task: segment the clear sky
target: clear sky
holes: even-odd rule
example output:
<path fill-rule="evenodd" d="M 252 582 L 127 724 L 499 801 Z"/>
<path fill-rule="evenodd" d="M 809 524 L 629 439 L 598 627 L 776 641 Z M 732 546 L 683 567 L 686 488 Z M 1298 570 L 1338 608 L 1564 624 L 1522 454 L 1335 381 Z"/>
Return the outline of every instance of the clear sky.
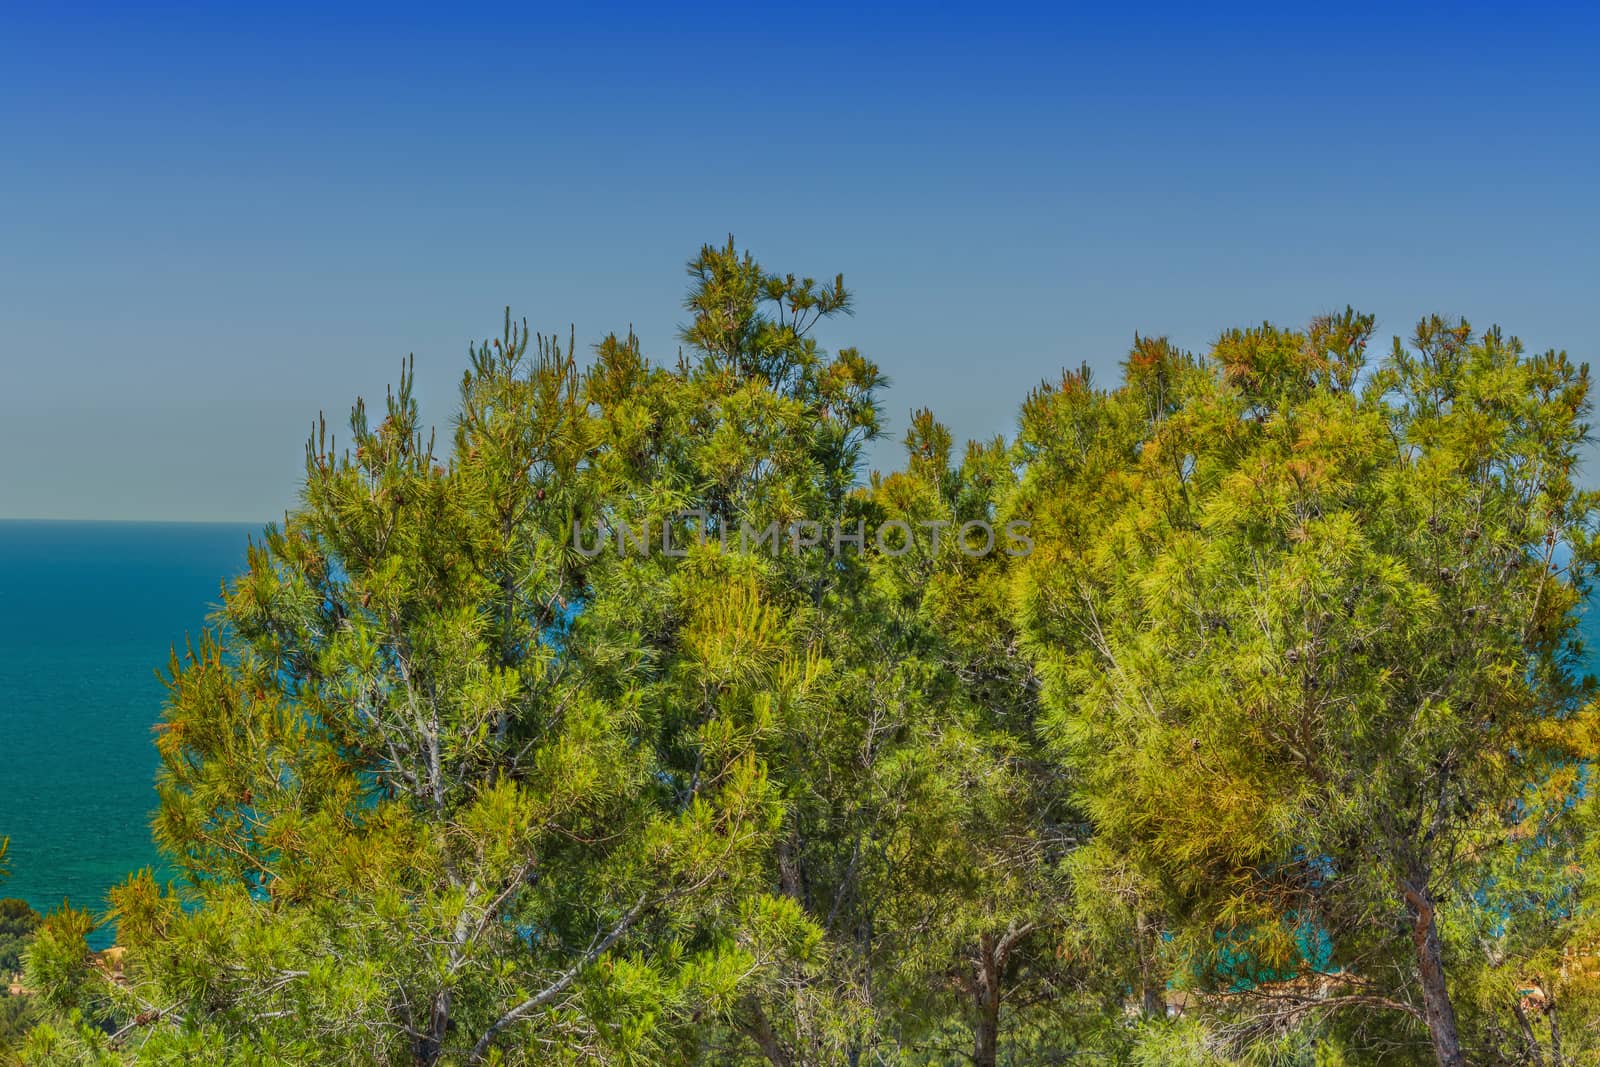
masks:
<path fill-rule="evenodd" d="M 223 7 L 7 5 L 0 9 L 0 516 L 271 520 L 294 501 L 306 433 L 319 408 L 341 422 L 356 394 L 377 398 L 414 350 L 425 413 L 446 427 L 468 340 L 497 331 L 503 307 L 585 343 L 633 324 L 657 359 L 674 355 L 688 256 L 732 232 L 771 269 L 828 276 L 843 270 L 860 310 L 822 339 L 862 347 L 894 380 L 886 402 L 895 436 L 913 407 L 931 405 L 963 437 L 1008 431 L 1028 387 L 1083 359 L 1109 375 L 1137 329 L 1200 348 L 1225 327 L 1268 319 L 1293 324 L 1346 303 L 1376 313 L 1383 333 L 1404 332 L 1425 311 L 1457 313 L 1594 361 L 1600 354 L 1600 15 L 1579 7 L 1307 8 L 1265 3 L 1226 10 L 903 7 L 728 4 L 477 8 L 274 4 Z"/>

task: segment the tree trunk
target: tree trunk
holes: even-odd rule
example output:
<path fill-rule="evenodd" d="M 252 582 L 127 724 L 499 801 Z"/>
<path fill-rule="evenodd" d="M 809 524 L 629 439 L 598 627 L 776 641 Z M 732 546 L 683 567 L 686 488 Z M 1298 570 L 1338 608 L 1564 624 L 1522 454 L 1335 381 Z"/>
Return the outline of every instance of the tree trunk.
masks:
<path fill-rule="evenodd" d="M 755 1042 L 769 1062 L 775 1067 L 791 1067 L 793 1058 L 772 1029 L 769 1019 L 754 998 L 749 998 L 747 1002 L 748 1020 L 741 1028 Z"/>
<path fill-rule="evenodd" d="M 1412 938 L 1417 960 L 1419 978 L 1423 996 L 1425 1018 L 1439 1067 L 1465 1067 L 1466 1063 L 1461 1049 L 1455 1014 L 1448 993 L 1433 900 L 1427 889 L 1425 877 L 1415 877 L 1401 882 L 1401 892 L 1412 920 Z"/>
<path fill-rule="evenodd" d="M 1152 932 L 1150 923 L 1146 915 L 1140 914 L 1137 920 L 1137 946 L 1143 1013 L 1147 1018 L 1166 1019 L 1168 1008 L 1165 995 L 1166 985 L 1155 965 L 1159 935 Z"/>
<path fill-rule="evenodd" d="M 439 1062 L 443 1051 L 445 1037 L 448 1030 L 450 1010 L 450 995 L 448 991 L 441 991 L 433 998 L 430 1009 L 427 1031 L 417 1043 L 416 1056 L 418 1067 L 432 1067 Z"/>
<path fill-rule="evenodd" d="M 798 829 L 792 829 L 779 843 L 777 859 L 780 893 L 800 903 L 804 903 L 799 853 L 800 846 Z"/>
<path fill-rule="evenodd" d="M 1546 1012 L 1551 1034 L 1550 1042 L 1553 1067 L 1564 1067 L 1560 1029 L 1554 996 L 1553 984 L 1546 1004 Z"/>
<path fill-rule="evenodd" d="M 973 991 L 976 1014 L 973 1061 L 977 1067 L 995 1067 L 997 1060 L 1000 1005 L 1001 1001 L 1001 971 L 1002 961 L 998 959 L 996 940 L 993 935 L 985 934 L 980 938 L 976 980 Z"/>
<path fill-rule="evenodd" d="M 1513 1010 L 1524 1039 L 1527 1059 L 1531 1067 L 1545 1067 L 1539 1041 L 1529 1018 L 1519 999 L 1514 1003 Z"/>

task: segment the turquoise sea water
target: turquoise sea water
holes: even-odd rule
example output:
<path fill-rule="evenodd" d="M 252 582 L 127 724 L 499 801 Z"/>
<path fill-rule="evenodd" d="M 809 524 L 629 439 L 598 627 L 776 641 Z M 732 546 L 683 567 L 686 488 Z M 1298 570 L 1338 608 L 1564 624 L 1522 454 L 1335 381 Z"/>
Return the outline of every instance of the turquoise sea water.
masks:
<path fill-rule="evenodd" d="M 9 876 L 0 882 L 0 897 L 20 897 L 41 911 L 67 900 L 99 914 L 107 889 L 138 868 L 158 863 L 148 828 L 157 760 L 151 734 L 166 692 L 154 672 L 166 664 L 169 649 L 200 629 L 219 598 L 219 581 L 242 570 L 248 536 L 259 528 L 240 525 L 0 521 L 0 836 L 10 836 Z M 95 947 L 110 944 L 110 931 L 100 931 Z"/>

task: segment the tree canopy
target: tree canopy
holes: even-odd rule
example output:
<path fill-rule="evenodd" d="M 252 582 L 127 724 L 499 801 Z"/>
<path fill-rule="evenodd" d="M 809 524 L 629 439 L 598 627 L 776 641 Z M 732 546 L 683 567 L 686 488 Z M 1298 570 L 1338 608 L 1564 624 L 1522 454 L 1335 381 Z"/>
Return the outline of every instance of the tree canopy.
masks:
<path fill-rule="evenodd" d="M 139 872 L 112 893 L 103 918 L 67 907 L 48 916 L 26 954 L 38 1018 L 18 1053 L 28 1063 L 542 1064 L 546 1063 L 1047 1064 L 1600 1063 L 1596 954 L 1594 696 L 1577 627 L 1596 564 L 1597 494 L 1578 488 L 1590 406 L 1588 367 L 1437 316 L 1371 359 L 1374 319 L 1346 309 L 1305 327 L 1230 329 L 1202 356 L 1138 336 L 1112 387 L 1072 369 L 1024 398 L 1014 435 L 958 447 L 931 411 L 911 413 L 900 470 L 867 471 L 864 449 L 882 434 L 885 375 L 859 350 L 821 345 L 855 304 L 845 282 L 770 272 L 730 239 L 691 260 L 680 354 L 652 363 L 633 334 L 608 334 L 590 352 L 506 318 L 498 337 L 471 347 L 446 445 L 425 425 L 408 363 L 379 411 L 357 401 L 342 443 L 319 417 L 307 450 L 301 504 L 257 539 L 208 628 L 168 663 L 154 834 L 176 877 Z M 120 976 L 87 964 L 86 934 L 111 921 L 126 952 Z"/>

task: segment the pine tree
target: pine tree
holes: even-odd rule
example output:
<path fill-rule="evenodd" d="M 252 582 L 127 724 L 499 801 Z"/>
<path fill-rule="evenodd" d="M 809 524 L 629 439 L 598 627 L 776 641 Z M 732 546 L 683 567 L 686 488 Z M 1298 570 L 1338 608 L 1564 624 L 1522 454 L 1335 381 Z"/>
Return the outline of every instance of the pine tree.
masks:
<path fill-rule="evenodd" d="M 1012 578 L 1029 545 L 1025 528 L 1012 526 L 1008 503 L 1015 480 L 1012 451 L 1003 440 L 969 444 L 960 462 L 952 462 L 952 437 L 929 411 L 915 412 L 906 436 L 907 470 L 874 481 L 872 495 L 880 528 L 914 532 L 914 548 L 896 554 L 890 533 L 872 558 L 878 581 L 895 607 L 891 657 L 919 671 L 918 694 L 895 725 L 899 737 L 876 785 L 884 797 L 877 830 L 889 857 L 874 895 L 893 993 L 887 1014 L 912 1048 L 963 1033 L 975 1064 L 994 1065 L 1006 1048 L 1014 1059 L 1045 1055 L 1082 1021 L 1081 970 L 1070 963 L 1070 899 L 1063 876 L 1063 862 L 1082 832 L 1080 821 L 1055 768 L 1040 751 L 1038 677 L 1021 651 L 1011 603 Z"/>
<path fill-rule="evenodd" d="M 1595 497 L 1572 484 L 1589 401 L 1587 372 L 1556 352 L 1533 356 L 1495 330 L 1474 338 L 1465 325 L 1430 318 L 1375 371 L 1363 359 L 1372 319 L 1345 313 L 1298 333 L 1266 327 L 1225 333 L 1204 366 L 1178 362 L 1176 405 L 1154 402 L 1142 352 L 1129 361 L 1126 386 L 1103 404 L 1152 414 L 1115 476 L 1127 505 L 1090 540 L 1060 539 L 1075 566 L 1036 574 L 1031 615 L 1060 753 L 1078 772 L 1097 835 L 1085 869 L 1100 877 L 1123 869 L 1141 897 L 1157 902 L 1175 942 L 1165 951 L 1207 989 L 1306 999 L 1307 982 L 1327 984 L 1303 1010 L 1388 1007 L 1425 1023 L 1438 1063 L 1465 1063 L 1440 931 L 1452 888 L 1468 884 L 1482 846 L 1503 837 L 1532 789 L 1565 780 L 1595 741 L 1571 627 L 1592 570 Z M 1071 478 L 1077 454 L 1058 442 L 1040 454 L 1045 478 Z"/>
<path fill-rule="evenodd" d="M 321 427 L 308 448 L 304 504 L 250 550 L 248 572 L 227 586 L 217 625 L 170 665 L 170 698 L 157 743 L 163 760 L 156 838 L 184 879 L 166 892 L 143 874 L 112 893 L 112 913 L 138 979 L 112 1001 L 143 1028 L 146 1053 L 324 1062 L 461 1062 L 534 1057 L 547 1041 L 569 1059 L 647 1054 L 692 990 L 727 984 L 716 951 L 686 952 L 682 933 L 741 900 L 742 870 L 770 824 L 768 787 L 744 740 L 730 736 L 703 747 L 705 770 L 688 803 L 660 786 L 669 771 L 658 738 L 640 733 L 648 683 L 585 670 L 633 651 L 586 644 L 594 629 L 573 623 L 596 598 L 585 577 L 591 562 L 570 547 L 573 519 L 597 508 L 600 433 L 570 347 L 529 336 L 509 323 L 502 337 L 473 349 L 448 460 L 422 434 L 409 368 L 376 427 L 359 403 L 351 417 L 352 448 L 340 453 Z"/>
<path fill-rule="evenodd" d="M 859 556 L 835 551 L 834 532 L 859 522 L 860 503 L 852 495 L 863 444 L 877 434 L 879 370 L 852 348 L 826 355 L 812 333 L 819 321 L 848 311 L 851 297 L 839 277 L 831 285 L 768 272 L 730 241 L 725 247 L 706 246 L 690 265 L 692 322 L 683 331 L 690 352 L 671 370 L 647 366 L 631 336 L 603 341 L 590 395 L 611 435 L 600 476 L 620 489 L 593 521 L 616 536 L 597 561 L 580 627 L 609 635 L 597 645 L 633 649 L 626 658 L 593 667 L 617 689 L 639 684 L 649 731 L 660 740 L 662 784 L 677 797 L 690 798 L 706 779 L 706 748 L 738 737 L 775 790 L 774 836 L 762 866 L 764 885 L 748 902 L 754 922 L 722 931 L 757 958 L 721 1028 L 702 1025 L 695 1043 L 725 1058 L 732 1046 L 776 1064 L 835 1063 L 868 1040 L 857 958 L 842 931 L 858 870 L 849 853 L 864 831 L 853 761 L 864 734 L 854 609 L 863 601 Z M 649 552 L 633 547 L 637 531 L 648 531 Z M 681 557 L 659 550 L 668 542 L 683 546 Z"/>

